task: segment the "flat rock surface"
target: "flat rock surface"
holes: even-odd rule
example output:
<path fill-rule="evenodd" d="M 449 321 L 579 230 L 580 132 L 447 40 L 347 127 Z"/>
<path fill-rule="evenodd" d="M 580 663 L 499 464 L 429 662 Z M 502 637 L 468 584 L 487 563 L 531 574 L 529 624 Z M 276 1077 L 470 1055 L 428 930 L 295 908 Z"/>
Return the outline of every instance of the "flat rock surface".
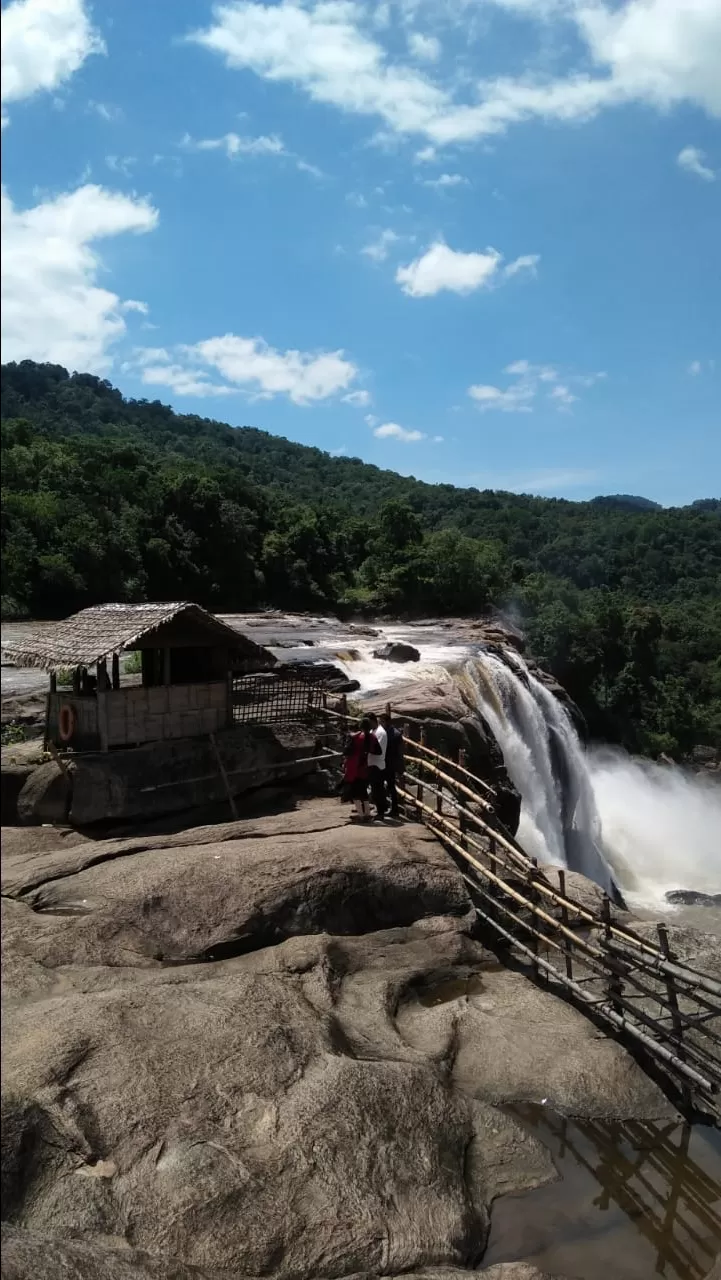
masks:
<path fill-rule="evenodd" d="M 56 918 L 56 927 L 46 935 L 48 945 L 40 958 L 47 967 L 71 964 L 142 964 L 191 960 L 258 948 L 292 935 L 318 932 L 359 933 L 396 924 L 408 924 L 422 915 L 466 914 L 470 904 L 461 876 L 433 837 L 419 825 L 377 825 L 372 832 L 347 823 L 347 808 L 327 799 L 269 819 L 223 826 L 218 840 L 210 829 L 192 831 L 192 843 L 170 836 L 97 843 L 42 853 L 37 860 L 9 857 L 2 892 Z"/>
<path fill-rule="evenodd" d="M 35 849 L 19 839 L 6 848 L 3 871 L 3 1064 L 2 1097 L 3 1280 L 228 1280 L 414 1276 L 419 1280 L 456 1280 L 473 1272 L 495 1280 L 549 1280 L 521 1261 L 482 1269 L 494 1199 L 539 1187 L 557 1177 L 550 1156 L 538 1138 L 503 1108 L 507 1102 L 541 1101 L 581 1116 L 669 1117 L 673 1109 L 623 1050 L 601 1038 L 584 1018 L 497 961 L 476 939 L 464 881 L 441 847 L 417 825 L 354 827 L 337 801 L 319 800 L 263 818 L 127 839 L 71 843 L 64 834 L 39 831 Z"/>

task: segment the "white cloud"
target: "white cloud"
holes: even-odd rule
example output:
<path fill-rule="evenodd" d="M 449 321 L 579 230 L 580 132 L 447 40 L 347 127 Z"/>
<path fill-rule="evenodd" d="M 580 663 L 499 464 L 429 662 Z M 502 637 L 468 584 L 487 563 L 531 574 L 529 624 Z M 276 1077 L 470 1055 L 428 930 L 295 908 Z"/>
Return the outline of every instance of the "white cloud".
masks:
<path fill-rule="evenodd" d="M 525 270 L 529 271 L 532 275 L 536 274 L 537 265 L 540 260 L 540 254 L 532 254 L 528 255 L 523 255 L 507 265 L 504 269 L 504 274 L 508 277 L 512 277 Z"/>
<path fill-rule="evenodd" d="M 381 262 L 386 260 L 389 254 L 391 247 L 402 238 L 391 229 L 386 229 L 381 231 L 377 238 L 362 249 L 361 252 L 375 262 Z"/>
<path fill-rule="evenodd" d="M 147 303 L 133 299 L 125 300 L 121 305 L 121 309 L 126 312 L 135 312 L 147 316 L 149 313 L 149 308 Z"/>
<path fill-rule="evenodd" d="M 472 385 L 468 390 L 468 394 L 476 403 L 482 412 L 489 410 L 500 410 L 506 412 L 532 412 L 530 403 L 536 394 L 535 389 L 529 384 L 520 383 L 511 385 L 508 389 L 503 390 L 493 385 L 483 384 Z"/>
<path fill-rule="evenodd" d="M 90 100 L 88 103 L 88 110 L 94 113 L 107 122 L 115 122 L 123 118 L 123 113 L 122 108 L 114 104 L 100 101 Z"/>
<path fill-rule="evenodd" d="M 111 191 L 96 185 L 86 185 L 25 210 L 16 209 L 6 192 L 2 190 L 2 328 L 4 360 L 32 359 L 57 362 L 75 369 L 104 372 L 111 363 L 110 348 L 126 332 L 121 298 L 96 283 L 103 263 L 92 246 L 97 240 L 128 232 L 150 232 L 158 223 L 158 214 L 148 201 Z M 133 299 L 130 309 L 139 309 Z"/>
<path fill-rule="evenodd" d="M 554 407 L 561 411 L 569 410 L 579 397 L 570 386 L 589 387 L 606 377 L 605 373 L 596 373 L 588 375 L 569 375 L 561 382 L 559 373 L 553 366 L 533 364 L 524 358 L 506 365 L 504 373 L 514 380 L 505 388 L 487 384 L 476 384 L 468 388 L 468 394 L 481 412 L 494 411 L 532 413 L 537 398 L 543 394 Z"/>
<path fill-rule="evenodd" d="M 442 47 L 440 42 L 435 36 L 428 36 L 415 32 L 408 34 L 408 48 L 411 55 L 416 59 L 429 62 L 437 62 L 441 55 Z"/>
<path fill-rule="evenodd" d="M 284 144 L 278 135 L 252 137 L 242 136 L 231 131 L 220 137 L 194 140 L 187 132 L 182 138 L 181 144 L 185 149 L 201 151 L 223 150 L 230 159 L 240 156 L 283 155 L 287 154 Z"/>
<path fill-rule="evenodd" d="M 367 390 L 360 389 L 352 391 L 342 397 L 343 402 L 350 404 L 354 407 L 361 408 L 368 407 L 371 402 L 371 396 Z"/>
<path fill-rule="evenodd" d="M 37 92 L 55 89 L 75 73 L 90 55 L 104 52 L 103 42 L 93 28 L 83 0 L 14 0 L 2 9 L 1 38 L 1 82 L 3 103 L 23 100 Z"/>
<path fill-rule="evenodd" d="M 577 69 L 560 78 L 506 77 L 477 81 L 468 101 L 458 100 L 456 80 L 438 81 L 416 67 L 397 60 L 379 41 L 385 22 L 365 27 L 366 9 L 350 0 L 311 0 L 303 7 L 291 0 L 267 5 L 253 0 L 232 0 L 215 6 L 213 24 L 189 37 L 223 58 L 229 67 L 253 71 L 269 81 L 290 83 L 304 90 L 312 99 L 355 114 L 380 117 L 391 133 L 424 135 L 434 145 L 466 141 L 504 132 L 512 124 L 535 117 L 565 121 L 588 119 L 606 107 L 637 101 L 664 111 L 685 101 L 721 116 L 721 7 L 718 0 L 633 0 L 613 4 L 595 0 L 570 0 L 533 5 L 523 0 L 494 0 L 530 23 L 540 17 L 558 24 L 558 39 L 567 42 L 570 33 L 580 45 Z"/>
<path fill-rule="evenodd" d="M 136 162 L 136 158 L 132 156 L 126 156 L 106 155 L 105 160 L 106 166 L 113 172 L 119 173 L 129 178 L 132 169 Z"/>
<path fill-rule="evenodd" d="M 224 384 L 213 383 L 205 374 L 169 361 L 156 364 L 143 361 L 141 380 L 145 385 L 166 387 L 178 395 L 190 397 L 221 396 L 239 393 L 240 388 Z"/>
<path fill-rule="evenodd" d="M 304 172 L 318 179 L 325 177 L 324 171 L 317 166 L 302 159 L 296 159 L 296 167 L 300 172 Z"/>
<path fill-rule="evenodd" d="M 485 253 L 454 251 L 442 241 L 437 241 L 422 255 L 407 266 L 398 268 L 395 278 L 405 294 L 415 298 L 432 296 L 443 290 L 465 295 L 490 284 L 498 271 L 502 256 L 494 249 L 488 248 Z"/>
<path fill-rule="evenodd" d="M 578 396 L 572 393 L 566 385 L 558 383 L 549 393 L 551 399 L 556 403 L 559 408 L 568 408 L 578 400 Z"/>
<path fill-rule="evenodd" d="M 697 376 L 701 374 L 702 370 L 702 362 L 698 360 L 693 360 L 688 367 L 688 373 L 692 376 Z"/>
<path fill-rule="evenodd" d="M 168 386 L 184 395 L 220 395 L 242 390 L 256 398 L 268 399 L 276 395 L 286 395 L 293 403 L 302 405 L 327 399 L 346 390 L 358 374 L 357 367 L 345 358 L 342 351 L 310 353 L 293 350 L 282 352 L 271 347 L 261 338 L 245 338 L 230 333 L 189 345 L 179 346 L 171 354 L 164 349 L 150 348 L 136 352 L 136 362 L 142 369 L 142 381 Z M 225 380 L 223 384 L 212 383 L 209 379 L 218 374 Z"/>
<path fill-rule="evenodd" d="M 424 180 L 423 185 L 431 188 L 446 189 L 462 185 L 470 185 L 468 179 L 457 173 L 443 173 L 436 178 Z"/>
<path fill-rule="evenodd" d="M 394 439 L 404 443 L 415 443 L 423 440 L 426 438 L 425 434 L 417 430 L 409 430 L 395 423 L 387 423 L 377 427 L 372 431 L 375 437 L 381 439 Z"/>
<path fill-rule="evenodd" d="M 705 159 L 705 153 L 697 147 L 689 146 L 682 149 L 677 158 L 678 165 L 687 172 L 691 173 L 703 180 L 713 182 L 716 178 L 716 173 L 704 163 Z M 721 67 L 719 73 L 721 76 Z"/>

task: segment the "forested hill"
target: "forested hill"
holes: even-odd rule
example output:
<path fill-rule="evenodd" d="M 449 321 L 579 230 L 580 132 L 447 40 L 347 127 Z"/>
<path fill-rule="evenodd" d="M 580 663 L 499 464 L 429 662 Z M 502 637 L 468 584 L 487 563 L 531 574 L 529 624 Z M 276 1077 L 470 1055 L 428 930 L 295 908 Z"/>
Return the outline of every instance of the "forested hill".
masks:
<path fill-rule="evenodd" d="M 251 428 L 236 429 L 197 416 L 177 415 L 157 401 L 128 401 L 105 380 L 27 361 L 2 369 L 2 535 L 4 615 L 60 616 L 101 600 L 190 598 L 223 612 L 260 606 L 424 614 L 480 614 L 493 605 L 520 614 L 537 657 L 552 669 L 583 707 L 594 733 L 642 750 L 682 753 L 698 742 L 721 743 L 721 503 L 717 498 L 666 511 L 642 498 L 619 494 L 582 503 L 423 483 L 349 458 L 337 458 Z"/>

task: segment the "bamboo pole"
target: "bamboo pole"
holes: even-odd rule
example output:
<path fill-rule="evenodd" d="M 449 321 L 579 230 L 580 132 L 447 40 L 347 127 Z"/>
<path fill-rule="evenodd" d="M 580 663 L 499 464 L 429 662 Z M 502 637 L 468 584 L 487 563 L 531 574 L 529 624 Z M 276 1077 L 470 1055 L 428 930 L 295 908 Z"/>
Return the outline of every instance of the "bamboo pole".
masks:
<path fill-rule="evenodd" d="M 608 956 L 588 941 L 577 937 L 537 906 L 533 906 L 517 891 L 483 866 L 444 831 L 444 837 L 451 846 L 478 871 L 501 888 L 504 893 L 559 931 L 569 933 L 573 944 L 587 956 L 586 961 L 602 979 L 608 978 Z M 615 1016 L 627 1022 L 623 1009 L 658 1031 L 658 1023 L 640 1010 L 636 1009 L 621 995 L 614 992 Z M 503 903 L 493 899 L 494 906 L 510 916 L 531 935 L 535 932 L 532 926 L 513 913 Z M 451 827 L 445 818 L 440 818 L 427 806 L 421 803 L 420 806 L 430 818 L 443 828 Z M 525 948 L 532 959 L 535 972 L 542 963 L 535 948 Z M 563 952 L 564 948 L 551 938 L 537 931 L 537 936 L 557 950 Z M 708 1066 L 705 1054 L 695 1050 L 694 1055 L 708 1071 Z M 572 979 L 565 978 L 551 965 L 549 970 L 563 981 L 572 983 Z M 471 880 L 474 887 L 486 897 L 488 892 Z M 649 992 L 653 999 L 659 1000 L 656 993 Z M 717 1083 L 721 1085 L 721 1072 Z M 633 983 L 637 985 L 635 979 L 629 978 Z M 450 828 L 453 835 L 457 834 Z M 579 984 L 571 983 L 575 987 Z"/>
<path fill-rule="evenodd" d="M 230 786 L 228 776 L 219 751 L 214 733 L 210 733 L 209 738 L 218 766 L 219 771 L 223 782 L 233 819 L 237 821 L 238 815 L 237 805 Z M 169 654 L 168 649 L 164 653 Z"/>
<path fill-rule="evenodd" d="M 603 1014 L 619 1030 L 630 1035 L 646 1049 L 697 1085 L 703 1092 L 712 1096 L 717 1092 L 715 1085 L 690 1067 L 674 1054 L 629 1023 L 627 1019 L 618 1015 L 611 1009 L 603 1005 Z M 596 1013 L 600 1012 L 599 1006 L 592 1001 L 578 984 L 564 977 L 549 963 L 538 957 L 538 964 L 574 992 L 580 1001 Z M 529 948 L 515 938 L 497 922 L 492 920 L 477 907 L 476 912 L 512 944 L 524 952 L 533 960 L 533 954 Z"/>
<path fill-rule="evenodd" d="M 606 943 L 609 949 L 618 949 L 620 942 L 651 957 L 660 970 L 692 985 L 699 986 L 711 994 L 721 997 L 721 985 L 689 966 L 667 962 L 659 949 L 629 928 L 615 922 L 610 925 L 610 935 Z M 597 927 L 598 921 L 592 912 L 566 894 L 557 894 L 540 877 L 536 884 L 537 891 L 574 912 L 579 921 Z M 478 815 L 469 813 L 468 817 L 507 851 L 515 861 L 527 868 L 530 860 L 520 846 L 497 828 L 489 828 Z M 410 740 L 413 748 L 439 760 L 452 768 L 460 770 L 460 766 L 426 745 L 422 721 L 412 721 L 421 724 L 421 743 Z M 460 790 L 464 785 L 438 769 L 439 776 Z M 493 788 L 464 769 L 464 774 L 493 794 Z M 488 804 L 466 787 L 465 791 L 477 804 Z M 342 714 L 328 710 L 328 715 L 341 719 L 348 718 Z M 414 797 L 406 796 L 411 803 L 416 804 Z"/>
<path fill-rule="evenodd" d="M 459 783 L 448 774 L 437 768 L 438 767 L 424 760 L 418 760 L 417 763 L 422 765 L 423 768 L 439 777 L 450 786 L 455 788 L 465 796 L 486 810 L 492 811 L 493 807 L 490 803 L 482 799 L 463 783 Z"/>
<path fill-rule="evenodd" d="M 566 942 L 565 956 L 566 976 L 572 980 L 573 976 L 572 950 L 569 944 Z M 561 922 L 567 927 L 569 922 L 568 911 L 566 904 L 562 902 L 561 907 Z M 565 870 L 559 870 L 559 886 L 562 897 L 565 897 Z"/>
<path fill-rule="evenodd" d="M 342 752 L 330 752 L 307 757 L 295 758 L 273 764 L 264 765 L 261 769 L 249 770 L 242 768 L 231 770 L 226 770 L 228 777 L 244 774 L 248 776 L 253 776 L 259 773 L 275 772 L 289 768 L 293 766 L 342 759 Z M 217 779 L 217 774 L 213 773 L 189 778 L 183 778 L 140 789 L 141 793 L 147 793 L 174 787 L 211 781 Z"/>
<path fill-rule="evenodd" d="M 472 773 L 463 765 L 457 764 L 433 749 L 427 746 L 423 738 L 420 743 L 415 743 L 417 749 L 424 752 L 428 755 L 445 761 L 462 773 L 473 782 L 491 795 L 495 795 L 495 791 L 492 786 Z"/>

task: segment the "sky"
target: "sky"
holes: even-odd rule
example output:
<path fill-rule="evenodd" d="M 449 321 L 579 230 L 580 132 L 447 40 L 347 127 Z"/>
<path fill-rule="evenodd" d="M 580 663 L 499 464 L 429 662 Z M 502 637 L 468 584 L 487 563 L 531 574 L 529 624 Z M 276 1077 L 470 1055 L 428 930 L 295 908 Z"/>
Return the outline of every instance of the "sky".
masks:
<path fill-rule="evenodd" d="M 426 480 L 583 499 L 600 493 L 635 493 L 670 506 L 721 493 L 721 0 L 226 0 L 15 0 L 2 6 L 2 359 L 32 358 L 107 377 L 125 393 L 237 425 L 249 425 Z"/>

